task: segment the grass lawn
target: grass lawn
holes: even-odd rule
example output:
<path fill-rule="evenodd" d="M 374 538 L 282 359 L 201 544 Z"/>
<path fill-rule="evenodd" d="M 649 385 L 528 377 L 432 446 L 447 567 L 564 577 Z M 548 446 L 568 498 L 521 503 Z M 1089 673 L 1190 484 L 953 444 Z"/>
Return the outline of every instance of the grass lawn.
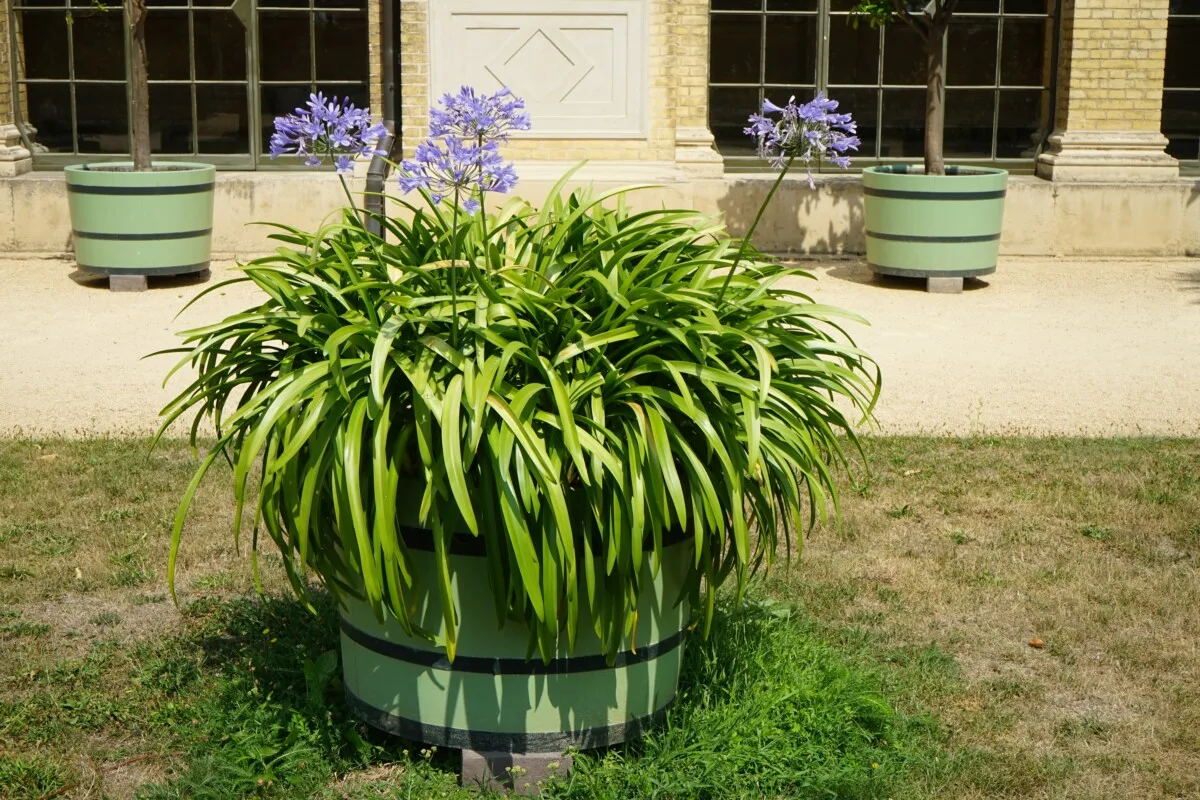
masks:
<path fill-rule="evenodd" d="M 856 491 L 845 485 L 842 526 L 816 530 L 806 539 L 803 561 L 760 580 L 747 607 L 723 606 L 710 642 L 690 641 L 681 697 L 665 725 L 637 745 L 579 757 L 574 778 L 547 791 L 557 798 L 889 797 L 900 798 L 1141 798 L 1200 797 L 1200 441 L 885 438 L 866 442 L 873 477 Z M 145 440 L 57 441 L 0 440 L 0 798 L 38 798 L 70 786 L 60 797 L 475 797 L 457 786 L 452 756 L 377 735 L 351 720 L 340 699 L 331 608 L 313 618 L 286 595 L 277 560 L 264 559 L 265 601 L 250 588 L 248 560 L 236 552 L 229 534 L 233 509 L 226 471 L 202 486 L 184 541 L 179 577 L 182 612 L 165 597 L 165 565 L 171 515 L 193 467 L 187 447 L 172 441 L 148 458 Z"/>

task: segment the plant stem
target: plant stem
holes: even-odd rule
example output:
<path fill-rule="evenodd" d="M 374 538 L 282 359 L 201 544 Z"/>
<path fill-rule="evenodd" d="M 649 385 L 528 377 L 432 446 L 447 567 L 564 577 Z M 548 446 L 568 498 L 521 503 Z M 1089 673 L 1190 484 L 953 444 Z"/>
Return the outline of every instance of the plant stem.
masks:
<path fill-rule="evenodd" d="M 454 207 L 452 229 L 452 240 L 450 266 L 450 274 L 452 298 L 452 346 L 457 348 L 458 321 L 457 308 L 457 261 L 458 239 L 458 223 L 460 208 L 460 190 L 456 188 L 454 198 Z"/>
<path fill-rule="evenodd" d="M 945 26 L 935 21 L 925 42 L 926 70 L 927 81 L 924 141 L 925 175 L 945 175 L 945 168 L 943 151 L 944 135 L 944 85 L 945 67 L 943 57 L 943 47 L 945 35 Z"/>
<path fill-rule="evenodd" d="M 138 171 L 148 171 L 152 168 L 150 139 L 148 65 L 146 34 L 146 16 L 147 10 L 145 0 L 127 0 L 128 23 L 132 30 L 131 42 L 132 48 L 130 80 L 133 98 L 132 137 L 132 150 L 133 170 Z"/>
<path fill-rule="evenodd" d="M 735 272 L 767 207 L 790 169 L 796 156 L 792 155 L 785 164 L 760 207 L 749 229 L 743 239 L 733 263 L 727 274 L 717 297 L 717 304 L 720 304 Z"/>
<path fill-rule="evenodd" d="M 344 192 L 353 211 L 355 219 L 359 221 L 359 212 L 352 195 L 349 189 L 343 174 L 338 173 L 338 177 Z M 366 222 L 364 218 L 361 222 L 365 226 Z"/>

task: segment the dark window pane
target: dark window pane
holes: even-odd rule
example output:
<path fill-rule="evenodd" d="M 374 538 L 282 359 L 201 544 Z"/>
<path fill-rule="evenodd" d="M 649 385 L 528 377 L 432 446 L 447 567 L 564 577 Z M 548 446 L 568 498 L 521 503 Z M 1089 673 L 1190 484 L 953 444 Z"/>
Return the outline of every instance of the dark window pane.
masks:
<path fill-rule="evenodd" d="M 233 4 L 234 0 L 193 0 L 191 4 L 195 7 L 208 8 L 216 8 L 229 9 Z M 259 3 L 259 5 L 268 5 L 265 3 Z"/>
<path fill-rule="evenodd" d="M 86 86 L 78 86 L 76 92 L 77 124 L 80 153 L 129 153 L 126 87 L 122 84 L 93 84 Z"/>
<path fill-rule="evenodd" d="M 956 9 L 956 13 L 971 14 L 975 13 L 990 14 L 995 14 L 999 13 L 1000 7 L 1000 0 L 959 0 Z"/>
<path fill-rule="evenodd" d="M 1034 159 L 1037 148 L 1046 134 L 1046 122 L 1049 116 L 1049 92 L 1041 90 L 1017 90 L 1000 92 L 997 137 L 997 158 L 1021 158 Z"/>
<path fill-rule="evenodd" d="M 925 85 L 925 58 L 922 41 L 918 33 L 907 26 L 902 25 L 890 25 L 885 28 L 884 43 L 884 63 L 883 76 L 885 84 L 900 85 Z"/>
<path fill-rule="evenodd" d="M 247 79 L 246 52 L 246 30 L 233 12 L 217 11 L 203 11 L 194 13 L 196 77 L 200 80 L 242 81 Z"/>
<path fill-rule="evenodd" d="M 314 7 L 320 9 L 336 8 L 341 9 L 354 9 L 366 12 L 366 7 L 365 0 L 314 0 Z"/>
<path fill-rule="evenodd" d="M 748 115 L 760 109 L 758 89 L 749 88 L 712 88 L 709 93 L 710 113 L 710 124 L 718 147 L 727 154 L 736 153 L 746 155 L 753 154 L 754 143 L 744 132 Z"/>
<path fill-rule="evenodd" d="M 1001 57 L 1001 84 L 1009 86 L 1048 86 L 1050 81 L 1050 55 L 1053 45 L 1053 24 L 1047 20 L 1007 19 L 1004 24 Z"/>
<path fill-rule="evenodd" d="M 1189 14 L 1200 15 L 1200 0 L 1170 0 L 1169 5 L 1169 14 Z"/>
<path fill-rule="evenodd" d="M 880 156 L 884 158 L 920 158 L 923 153 L 924 110 L 925 90 L 901 89 L 883 90 L 883 101 L 882 122 L 880 130 Z"/>
<path fill-rule="evenodd" d="M 772 11 L 818 11 L 818 6 L 817 0 L 767 0 L 767 10 Z"/>
<path fill-rule="evenodd" d="M 203 153 L 246 153 L 250 152 L 247 88 L 243 85 L 197 85 L 196 90 L 198 152 Z"/>
<path fill-rule="evenodd" d="M 735 10 L 746 11 L 763 10 L 763 4 L 764 0 L 712 0 L 711 5 L 712 10 Z"/>
<path fill-rule="evenodd" d="M 1007 14 L 1053 14 L 1055 10 L 1055 0 L 1004 0 L 1004 12 Z"/>
<path fill-rule="evenodd" d="M 858 125 L 858 135 L 862 142 L 857 154 L 852 154 L 852 158 L 874 158 L 876 154 L 876 142 L 878 129 L 877 89 L 854 89 L 833 87 L 828 90 L 828 95 L 839 102 L 838 112 L 852 114 Z"/>
<path fill-rule="evenodd" d="M 76 78 L 102 80 L 124 80 L 126 76 L 123 16 L 119 6 L 106 11 L 92 10 L 80 10 L 73 13 L 73 35 Z"/>
<path fill-rule="evenodd" d="M 316 54 L 316 74 L 318 80 L 366 80 L 369 75 L 366 14 L 315 12 Z"/>
<path fill-rule="evenodd" d="M 815 84 L 818 37 L 818 21 L 816 16 L 790 16 L 768 15 L 766 19 L 766 47 L 765 82 L 775 84 Z"/>
<path fill-rule="evenodd" d="M 760 60 L 762 16 L 750 15 L 711 15 L 710 53 L 710 81 L 714 83 L 758 83 L 760 79 Z"/>
<path fill-rule="evenodd" d="M 831 16 L 829 22 L 829 82 L 833 84 L 843 83 L 854 84 L 876 84 L 879 78 L 878 70 L 880 47 L 880 32 L 861 22 L 857 28 L 850 26 L 847 16 Z"/>
<path fill-rule="evenodd" d="M 281 12 L 261 12 L 259 18 L 261 79 L 265 81 L 311 80 L 309 24 L 309 15 L 305 13 Z"/>
<path fill-rule="evenodd" d="M 1200 92 L 1168 91 L 1163 94 L 1162 131 L 1169 141 L 1167 152 L 1176 158 L 1186 160 L 1195 160 L 1200 158 Z"/>
<path fill-rule="evenodd" d="M 186 9 L 187 5 L 188 5 L 187 0 L 146 0 L 148 7 L 155 8 L 181 8 Z"/>
<path fill-rule="evenodd" d="M 263 146 L 265 151 L 274 131 L 274 121 L 276 117 L 292 113 L 299 107 L 304 106 L 312 89 L 308 86 L 279 86 L 261 85 L 260 90 L 262 137 Z"/>
<path fill-rule="evenodd" d="M 1169 88 L 1195 87 L 1200 85 L 1200 18 L 1191 18 L 1175 17 L 1168 20 L 1164 85 Z"/>
<path fill-rule="evenodd" d="M 834 12 L 847 12 L 854 8 L 858 5 L 859 0 L 830 0 L 830 9 Z M 867 24 L 864 20 L 860 25 L 865 25 Z"/>
<path fill-rule="evenodd" d="M 65 11 L 20 12 L 25 44 L 24 53 L 25 77 L 37 79 L 69 78 L 69 46 Z M 7 64 L 2 64 L 0 69 L 7 70 Z"/>
<path fill-rule="evenodd" d="M 36 8 L 50 7 L 55 8 L 64 8 L 69 4 L 64 0 L 16 0 L 11 5 L 15 8 L 31 7 Z"/>
<path fill-rule="evenodd" d="M 368 107 L 370 102 L 368 86 L 364 83 L 357 84 L 317 84 L 317 91 L 322 93 L 327 97 L 337 97 L 343 100 L 348 100 L 360 108 Z"/>
<path fill-rule="evenodd" d="M 152 152 L 168 154 L 192 154 L 192 110 L 190 85 L 163 85 L 159 84 L 150 86 L 150 119 Z"/>
<path fill-rule="evenodd" d="M 71 122 L 71 112 L 70 89 L 67 84 L 30 84 L 25 87 L 27 97 L 28 121 L 37 130 L 32 139 L 54 153 L 69 153 L 74 152 Z"/>
<path fill-rule="evenodd" d="M 958 18 L 948 28 L 946 76 L 946 85 L 951 86 L 994 86 L 996 82 L 996 54 L 998 23 L 996 19 Z"/>
<path fill-rule="evenodd" d="M 947 157 L 961 157 L 990 158 L 992 151 L 992 134 L 995 105 L 995 93 L 990 90 L 951 90 L 946 91 L 945 110 L 945 127 L 944 150 Z"/>
<path fill-rule="evenodd" d="M 166 11 L 152 10 L 147 15 L 146 22 L 147 28 L 146 33 L 149 74 L 151 80 L 190 80 L 188 11 Z"/>

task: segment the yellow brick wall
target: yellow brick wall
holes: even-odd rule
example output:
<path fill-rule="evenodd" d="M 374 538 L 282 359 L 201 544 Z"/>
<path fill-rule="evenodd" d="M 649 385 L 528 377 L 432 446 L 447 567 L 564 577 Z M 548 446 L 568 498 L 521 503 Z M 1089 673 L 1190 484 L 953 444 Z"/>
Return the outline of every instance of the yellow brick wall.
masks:
<path fill-rule="evenodd" d="M 368 21 L 369 83 L 369 105 L 373 115 L 377 119 L 382 117 L 383 108 L 382 95 L 381 2 L 386 0 L 376 0 L 368 4 Z"/>
<path fill-rule="evenodd" d="M 1083 131 L 1110 130 L 1158 131 L 1160 126 L 1168 6 L 1169 0 L 1064 0 L 1056 114 L 1056 128 Z"/>
<path fill-rule="evenodd" d="M 702 126 L 707 124 L 707 60 L 708 0 L 650 0 L 648 5 L 649 43 L 649 117 L 645 139 L 546 139 L 524 138 L 510 142 L 505 151 L 510 158 L 547 160 L 616 160 L 669 161 L 674 159 L 676 124 Z M 428 0 L 401 0 L 402 121 L 404 150 L 407 155 L 426 134 L 428 124 L 430 55 Z"/>
<path fill-rule="evenodd" d="M 0 125 L 14 122 L 12 102 L 12 84 L 10 70 L 9 33 L 8 29 L 9 7 L 8 0 L 0 0 Z"/>

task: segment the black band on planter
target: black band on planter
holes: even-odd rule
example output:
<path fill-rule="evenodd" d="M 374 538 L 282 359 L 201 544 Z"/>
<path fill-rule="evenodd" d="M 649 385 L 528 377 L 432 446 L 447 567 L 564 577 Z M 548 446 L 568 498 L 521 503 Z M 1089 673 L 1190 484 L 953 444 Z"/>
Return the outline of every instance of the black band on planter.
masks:
<path fill-rule="evenodd" d="M 544 664 L 540 659 L 504 658 L 458 655 L 452 664 L 443 652 L 418 648 L 379 638 L 356 627 L 344 617 L 339 617 L 341 630 L 353 641 L 372 652 L 413 665 L 440 670 L 496 675 L 539 675 L 590 672 L 630 666 L 655 659 L 679 647 L 685 634 L 682 630 L 667 638 L 638 648 L 618 652 L 611 667 L 602 654 L 561 657 Z"/>
<path fill-rule="evenodd" d="M 155 233 L 101 233 L 75 230 L 71 231 L 76 238 L 117 241 L 153 241 L 187 239 L 210 235 L 213 232 L 211 228 L 191 231 L 175 231 Z"/>
<path fill-rule="evenodd" d="M 68 193 L 129 196 L 148 196 L 190 194 L 212 191 L 215 186 L 214 182 L 196 184 L 165 186 L 118 186 L 67 184 Z"/>
<path fill-rule="evenodd" d="M 512 733 L 470 730 L 425 724 L 377 709 L 359 698 L 346 687 L 345 694 L 347 704 L 355 714 L 377 729 L 411 740 L 443 747 L 484 751 L 516 753 L 560 753 L 571 747 L 586 749 L 610 746 L 639 736 L 662 719 L 675 701 L 675 696 L 658 711 L 623 724 L 572 731 L 536 733 Z"/>
<path fill-rule="evenodd" d="M 950 244 L 995 241 L 1000 239 L 1000 233 L 962 236 L 929 236 L 875 232 L 867 230 L 866 236 L 872 238 L 888 241 Z"/>
<path fill-rule="evenodd" d="M 460 532 L 452 535 L 449 546 L 449 554 L 459 556 L 486 557 L 486 544 L 483 537 Z M 413 550 L 434 552 L 433 534 L 431 530 L 414 526 L 401 525 L 400 530 L 401 539 L 407 547 Z M 668 547 L 691 539 L 692 535 L 682 528 L 673 528 L 663 533 L 662 540 L 663 547 Z M 648 551 L 653 549 L 653 539 L 648 536 L 644 550 Z"/>
<path fill-rule="evenodd" d="M 979 277 L 991 274 L 997 270 L 995 265 L 979 268 L 955 270 L 939 270 L 932 272 L 922 269 L 913 269 L 899 268 L 883 265 L 879 265 L 869 262 L 868 266 L 872 271 L 882 275 L 911 278 L 944 277 L 950 278 L 957 277 Z"/>
<path fill-rule="evenodd" d="M 1006 189 L 990 191 L 962 192 L 945 192 L 885 189 L 869 187 L 864 187 L 864 194 L 870 196 L 899 199 L 918 200 L 937 200 L 941 201 L 952 200 L 988 200 L 1003 199 L 1006 195 Z"/>
<path fill-rule="evenodd" d="M 135 268 L 98 266 L 79 263 L 79 268 L 84 271 L 101 275 L 168 276 L 204 272 L 210 269 L 210 262 L 206 261 L 194 264 L 163 267 L 139 267 Z"/>

